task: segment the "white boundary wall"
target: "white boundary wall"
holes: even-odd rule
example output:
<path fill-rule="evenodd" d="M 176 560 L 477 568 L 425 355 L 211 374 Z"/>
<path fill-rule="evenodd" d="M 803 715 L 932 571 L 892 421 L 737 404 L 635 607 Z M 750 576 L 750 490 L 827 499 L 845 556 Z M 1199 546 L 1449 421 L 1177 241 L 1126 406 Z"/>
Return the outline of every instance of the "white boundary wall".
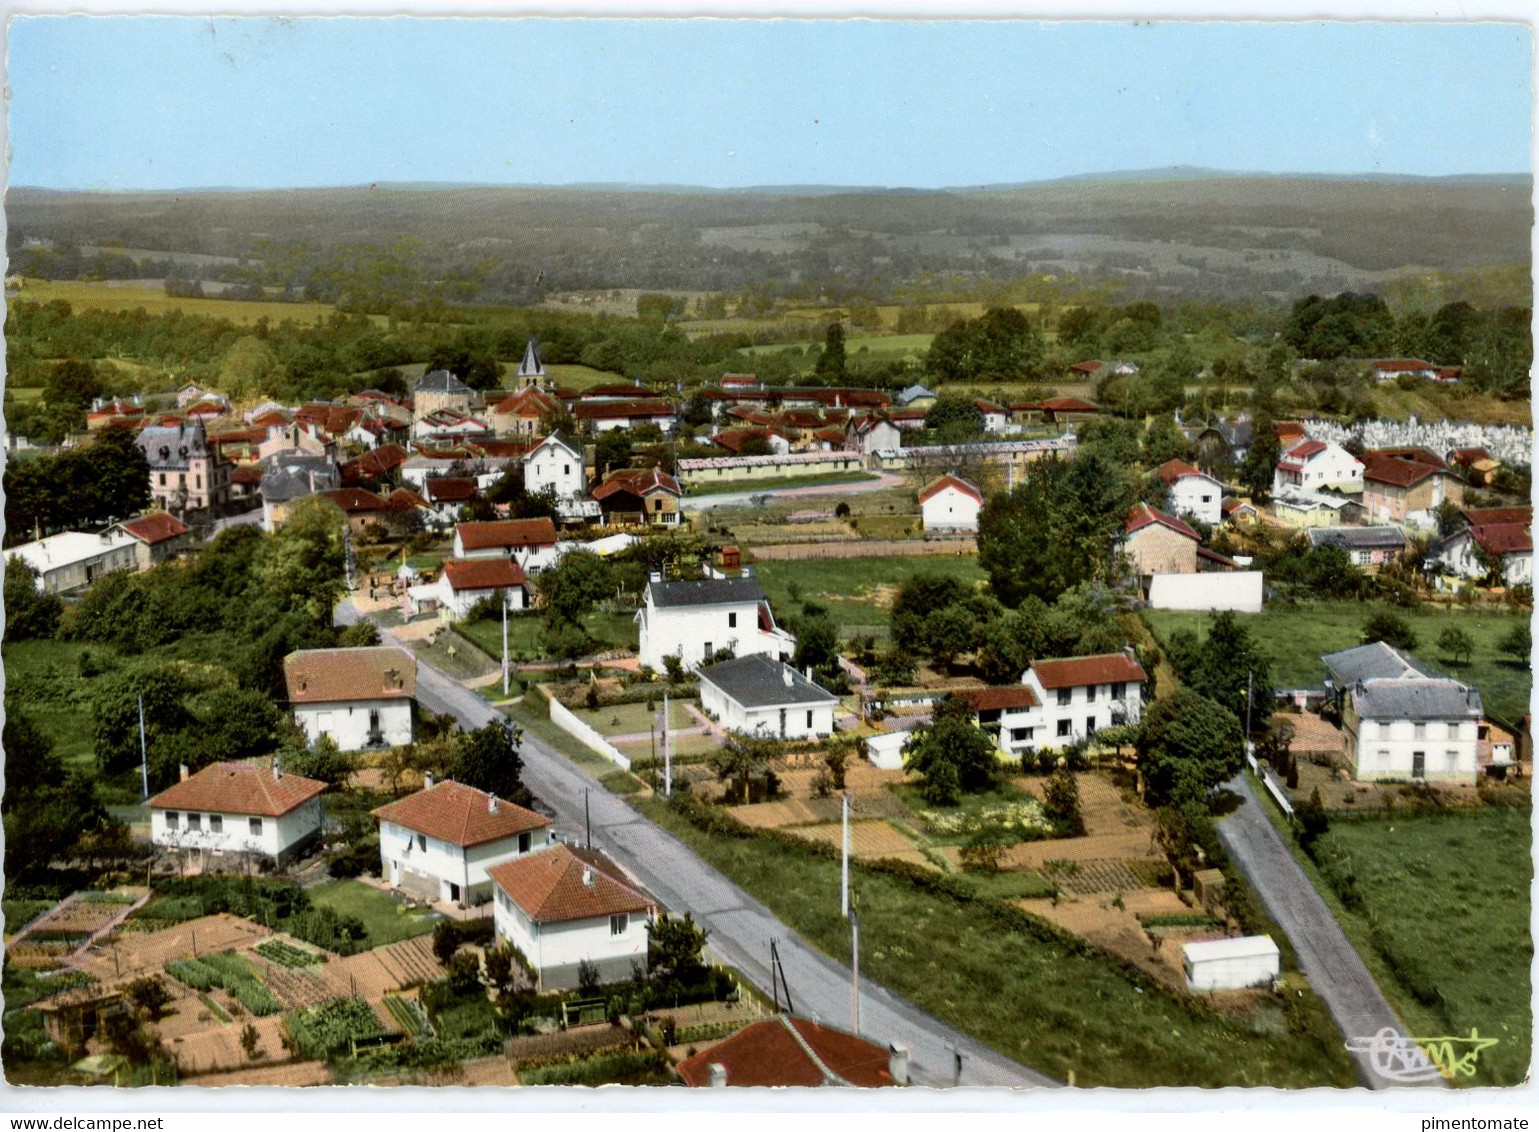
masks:
<path fill-rule="evenodd" d="M 1154 574 L 1151 579 L 1148 604 L 1154 609 L 1260 613 L 1263 609 L 1263 573 L 1259 571 L 1237 572 L 1204 572 L 1192 574 Z"/>
<path fill-rule="evenodd" d="M 592 727 L 581 720 L 552 696 L 549 700 L 549 716 L 552 722 L 594 751 L 627 771 L 631 769 L 631 760 L 620 752 Z"/>

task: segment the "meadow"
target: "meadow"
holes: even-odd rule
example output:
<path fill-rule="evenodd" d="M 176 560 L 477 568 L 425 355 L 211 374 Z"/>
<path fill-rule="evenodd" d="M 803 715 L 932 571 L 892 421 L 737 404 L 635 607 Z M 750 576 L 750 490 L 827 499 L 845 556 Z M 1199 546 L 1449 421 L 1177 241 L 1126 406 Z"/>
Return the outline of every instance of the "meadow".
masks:
<path fill-rule="evenodd" d="M 908 579 L 923 574 L 953 577 L 970 586 L 985 578 L 975 556 L 934 556 L 839 558 L 763 562 L 756 564 L 756 574 L 780 621 L 794 616 L 806 601 L 825 605 L 845 638 L 861 633 L 885 639 L 887 635 L 891 592 Z"/>
<path fill-rule="evenodd" d="M 1497 649 L 1498 642 L 1518 624 L 1528 623 L 1527 613 L 1454 610 L 1424 606 L 1408 610 L 1379 603 L 1315 602 L 1292 604 L 1276 602 L 1260 614 L 1236 615 L 1270 663 L 1273 685 L 1286 688 L 1319 687 L 1326 676 L 1320 656 L 1362 644 L 1362 626 L 1376 612 L 1390 612 L 1405 619 L 1418 639 L 1415 654 L 1428 664 L 1480 690 L 1488 713 L 1512 722 L 1528 712 L 1532 677 L 1529 667 L 1509 659 Z M 1204 635 L 1214 616 L 1207 613 L 1147 610 L 1142 614 L 1161 643 L 1176 629 L 1188 629 Z M 1436 645 L 1440 633 L 1451 624 L 1465 630 L 1476 644 L 1470 662 L 1454 664 Z"/>
<path fill-rule="evenodd" d="M 597 611 L 583 617 L 583 626 L 602 650 L 638 647 L 639 631 L 632 613 Z M 515 660 L 543 659 L 543 653 L 539 643 L 544 624 L 538 615 L 526 612 L 508 618 L 509 651 Z M 460 621 L 455 624 L 456 633 L 468 639 L 500 664 L 502 653 L 502 623 L 500 619 L 488 619 L 471 623 Z"/>
<path fill-rule="evenodd" d="M 228 300 L 166 296 L 160 280 L 128 280 L 108 282 L 48 281 L 28 278 L 16 289 L 7 288 L 7 299 L 46 303 L 58 300 L 68 302 L 74 311 L 129 311 L 142 308 L 151 317 L 178 310 L 187 315 L 200 315 L 251 326 L 264 318 L 275 325 L 288 321 L 303 324 L 323 323 L 336 309 L 329 303 Z"/>

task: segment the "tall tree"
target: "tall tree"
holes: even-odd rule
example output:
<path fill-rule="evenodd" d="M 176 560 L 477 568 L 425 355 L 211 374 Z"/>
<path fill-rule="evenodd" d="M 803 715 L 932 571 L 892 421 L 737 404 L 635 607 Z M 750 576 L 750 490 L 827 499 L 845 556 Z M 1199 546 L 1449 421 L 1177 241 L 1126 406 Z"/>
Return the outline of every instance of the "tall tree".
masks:
<path fill-rule="evenodd" d="M 1270 498 L 1276 464 L 1281 454 L 1280 442 L 1277 437 L 1272 417 L 1264 412 L 1258 412 L 1253 421 L 1253 438 L 1239 473 L 1239 482 L 1259 505 Z"/>
<path fill-rule="evenodd" d="M 937 805 L 956 805 L 963 793 L 985 792 L 996 784 L 999 771 L 997 749 L 992 739 L 975 725 L 972 709 L 967 702 L 952 695 L 935 704 L 931 723 L 913 729 L 903 747 L 904 769 L 922 775 L 920 791 L 927 800 Z"/>
<path fill-rule="evenodd" d="M 846 357 L 845 334 L 842 324 L 836 321 L 829 324 L 826 331 L 824 347 L 816 363 L 815 372 L 818 377 L 829 383 L 841 381 L 845 378 Z"/>
<path fill-rule="evenodd" d="M 1144 714 L 1137 740 L 1138 764 L 1150 796 L 1157 802 L 1202 802 L 1213 788 L 1237 774 L 1243 764 L 1244 749 L 1241 724 L 1233 713 L 1189 688 L 1181 688 L 1171 695 L 1155 701 Z"/>

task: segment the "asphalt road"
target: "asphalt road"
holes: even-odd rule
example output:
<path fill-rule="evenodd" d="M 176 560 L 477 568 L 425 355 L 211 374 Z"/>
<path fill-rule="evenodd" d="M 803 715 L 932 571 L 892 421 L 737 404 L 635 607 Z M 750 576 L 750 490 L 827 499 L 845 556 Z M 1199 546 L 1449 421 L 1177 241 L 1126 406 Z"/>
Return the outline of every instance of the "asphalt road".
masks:
<path fill-rule="evenodd" d="M 563 840 L 580 844 L 584 836 L 584 797 L 587 793 L 594 847 L 608 854 L 673 913 L 688 911 L 708 930 L 711 949 L 768 995 L 771 985 L 769 942 L 775 940 L 796 1013 L 847 1030 L 852 1029 L 851 970 L 817 951 L 748 894 L 695 855 L 684 843 L 650 822 L 536 737 L 525 733 L 522 747 L 525 785 L 556 813 L 556 830 Z M 903 1042 L 911 1047 L 911 1079 L 915 1084 L 1016 1087 L 1061 1084 L 995 1052 L 937 1020 L 877 984 L 861 978 L 861 1034 L 876 1043 Z M 492 705 L 419 658 L 418 700 L 432 712 L 453 714 L 464 728 L 474 729 L 504 717 Z M 359 616 L 349 602 L 337 607 L 337 623 L 352 624 Z M 955 1049 L 963 1053 L 960 1080 L 956 1076 Z"/>
<path fill-rule="evenodd" d="M 1383 1029 L 1406 1033 L 1353 946 L 1263 810 L 1251 783 L 1243 774 L 1226 785 L 1245 799 L 1241 808 L 1218 824 L 1219 836 L 1275 921 L 1287 934 L 1297 954 L 1303 972 L 1346 1038 L 1371 1039 Z M 1374 1089 L 1404 1085 L 1381 1075 L 1369 1050 L 1351 1052 L 1363 1083 Z M 1441 1078 L 1417 1084 L 1447 1085 Z"/>

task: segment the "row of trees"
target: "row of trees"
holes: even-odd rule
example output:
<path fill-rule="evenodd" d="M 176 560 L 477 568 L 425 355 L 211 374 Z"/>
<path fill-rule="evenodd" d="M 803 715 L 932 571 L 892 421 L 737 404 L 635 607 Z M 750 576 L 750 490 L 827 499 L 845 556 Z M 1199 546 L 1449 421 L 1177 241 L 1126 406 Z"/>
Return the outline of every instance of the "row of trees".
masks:
<path fill-rule="evenodd" d="M 150 476 L 148 463 L 129 432 L 114 430 L 98 435 L 90 444 L 55 455 L 42 454 L 5 462 L 5 545 L 12 546 L 59 531 L 95 528 L 136 515 L 150 505 Z"/>

